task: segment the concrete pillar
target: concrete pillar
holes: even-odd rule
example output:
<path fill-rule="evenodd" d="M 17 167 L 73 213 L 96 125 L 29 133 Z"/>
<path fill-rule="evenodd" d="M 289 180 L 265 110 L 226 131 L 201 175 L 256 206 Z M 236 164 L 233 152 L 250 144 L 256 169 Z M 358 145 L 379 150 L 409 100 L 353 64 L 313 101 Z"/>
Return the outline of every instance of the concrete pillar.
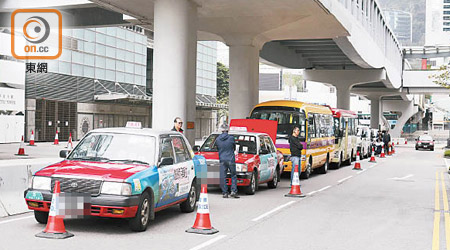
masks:
<path fill-rule="evenodd" d="M 31 137 L 31 131 L 33 130 L 35 134 L 37 132 L 35 130 L 35 124 L 36 100 L 34 99 L 26 99 L 25 102 L 26 106 L 24 107 L 26 108 L 25 113 L 25 141 L 29 141 Z M 37 140 L 36 135 L 35 135 L 35 140 Z"/>
<path fill-rule="evenodd" d="M 229 55 L 230 67 L 230 78 L 229 101 L 229 115 L 230 119 L 240 118 L 244 118 L 248 116 L 252 109 L 259 101 L 259 48 L 251 45 L 230 45 Z"/>
<path fill-rule="evenodd" d="M 369 98 L 371 102 L 371 112 L 370 123 L 370 127 L 374 129 L 378 129 L 379 128 L 380 120 L 380 97 L 378 96 L 376 97 L 369 97 Z"/>
<path fill-rule="evenodd" d="M 192 2 L 188 0 L 156 0 L 154 10 L 154 26 L 155 38 L 154 42 L 153 91 L 153 98 L 152 127 L 156 129 L 170 130 L 173 126 L 173 121 L 175 117 L 180 117 L 184 121 L 183 128 L 186 136 L 193 146 L 195 138 L 195 128 L 187 129 L 187 124 L 195 121 L 195 113 L 196 105 L 195 101 L 196 89 L 197 19 L 197 6 Z"/>
<path fill-rule="evenodd" d="M 340 86 L 336 86 L 337 96 L 337 108 L 341 109 L 350 110 L 350 86 L 348 85 L 338 85 Z"/>
<path fill-rule="evenodd" d="M 404 126 L 409 119 L 409 118 L 418 113 L 418 107 L 414 105 L 414 101 L 396 100 L 384 100 L 382 104 L 383 111 L 396 111 L 400 113 L 400 115 L 394 128 L 390 130 L 391 137 L 395 138 L 399 138 L 403 129 Z"/>

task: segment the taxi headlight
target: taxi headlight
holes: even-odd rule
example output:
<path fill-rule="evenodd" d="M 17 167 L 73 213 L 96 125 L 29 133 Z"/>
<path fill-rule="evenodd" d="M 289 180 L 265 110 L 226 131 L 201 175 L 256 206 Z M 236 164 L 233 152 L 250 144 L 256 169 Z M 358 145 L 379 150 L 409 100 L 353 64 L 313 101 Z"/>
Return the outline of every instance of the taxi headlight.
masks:
<path fill-rule="evenodd" d="M 418 141 L 418 145 L 421 145 L 423 143 L 419 142 Z"/>
<path fill-rule="evenodd" d="M 240 163 L 236 164 L 236 171 L 239 172 L 247 172 L 248 168 L 247 164 L 238 164 Z"/>
<path fill-rule="evenodd" d="M 33 176 L 31 186 L 32 189 L 49 190 L 51 190 L 51 179 L 50 177 L 38 176 Z"/>
<path fill-rule="evenodd" d="M 128 183 L 110 182 L 104 181 L 101 190 L 102 195 L 103 194 L 122 195 L 131 195 L 131 185 Z"/>

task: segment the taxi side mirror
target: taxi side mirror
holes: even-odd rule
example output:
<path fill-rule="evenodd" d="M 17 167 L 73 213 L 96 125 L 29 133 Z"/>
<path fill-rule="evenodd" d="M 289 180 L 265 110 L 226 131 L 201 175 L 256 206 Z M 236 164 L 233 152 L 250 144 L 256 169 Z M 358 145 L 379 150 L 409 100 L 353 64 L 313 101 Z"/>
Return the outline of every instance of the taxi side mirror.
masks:
<path fill-rule="evenodd" d="M 173 165 L 174 163 L 174 159 L 170 157 L 165 157 L 161 159 L 159 166 Z"/>
<path fill-rule="evenodd" d="M 61 150 L 59 153 L 60 158 L 67 158 L 67 156 L 68 156 L 70 151 L 68 150 Z"/>
<path fill-rule="evenodd" d="M 198 145 L 196 145 L 193 147 L 193 151 L 196 153 L 198 153 L 200 150 L 200 146 Z"/>

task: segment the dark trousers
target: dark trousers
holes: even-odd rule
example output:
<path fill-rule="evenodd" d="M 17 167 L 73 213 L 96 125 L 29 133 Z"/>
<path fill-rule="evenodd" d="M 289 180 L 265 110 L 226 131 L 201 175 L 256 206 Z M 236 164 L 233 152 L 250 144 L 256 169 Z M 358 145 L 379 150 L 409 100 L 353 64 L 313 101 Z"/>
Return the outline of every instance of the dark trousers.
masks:
<path fill-rule="evenodd" d="M 220 164 L 220 184 L 222 191 L 223 195 L 224 194 L 228 193 L 228 187 L 226 182 L 227 172 L 230 171 L 231 177 L 231 192 L 236 193 L 237 193 L 237 183 L 236 166 L 235 162 L 229 161 L 221 161 Z"/>

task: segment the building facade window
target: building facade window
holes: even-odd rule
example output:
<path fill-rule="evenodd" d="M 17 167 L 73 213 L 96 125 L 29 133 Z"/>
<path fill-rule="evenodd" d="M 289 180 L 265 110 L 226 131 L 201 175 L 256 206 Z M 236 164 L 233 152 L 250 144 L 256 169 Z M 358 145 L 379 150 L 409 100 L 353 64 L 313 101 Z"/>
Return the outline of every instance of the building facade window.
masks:
<path fill-rule="evenodd" d="M 62 54 L 49 69 L 50 72 L 57 73 L 95 78 L 103 80 L 115 81 L 145 86 L 145 82 L 146 74 L 147 38 L 141 29 L 131 29 L 123 27 L 111 27 L 107 28 L 71 29 L 63 29 L 64 50 Z M 124 74 L 125 71 L 128 75 Z"/>

